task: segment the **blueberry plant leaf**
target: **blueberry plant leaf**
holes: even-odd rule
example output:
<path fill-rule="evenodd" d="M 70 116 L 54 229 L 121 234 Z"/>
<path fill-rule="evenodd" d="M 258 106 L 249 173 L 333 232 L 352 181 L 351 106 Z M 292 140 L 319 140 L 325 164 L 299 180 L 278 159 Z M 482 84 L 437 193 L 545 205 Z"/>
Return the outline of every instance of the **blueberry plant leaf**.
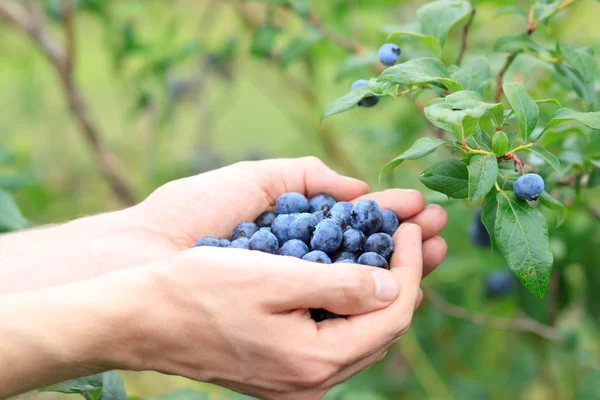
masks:
<path fill-rule="evenodd" d="M 487 195 L 494 186 L 495 183 L 498 176 L 498 165 L 496 157 L 493 155 L 476 155 L 471 158 L 468 168 L 469 175 L 468 182 L 468 197 L 471 202 L 476 201 Z"/>
<path fill-rule="evenodd" d="M 555 65 L 557 70 L 571 80 L 575 92 L 585 101 L 589 111 L 595 111 L 598 107 L 598 102 L 595 85 L 595 79 L 598 71 L 598 67 L 594 50 L 590 47 L 586 47 L 577 49 L 563 42 L 559 42 L 558 49 L 566 65 L 560 64 Z"/>
<path fill-rule="evenodd" d="M 421 158 L 433 152 L 443 145 L 452 146 L 456 145 L 448 141 L 430 137 L 422 137 L 415 142 L 409 149 L 386 164 L 380 174 L 380 179 L 406 160 L 413 160 Z"/>
<path fill-rule="evenodd" d="M 489 83 L 491 75 L 491 71 L 489 63 L 486 57 L 480 56 L 475 58 L 471 59 L 464 63 L 462 67 L 451 73 L 451 78 L 461 84 L 464 90 L 469 90 L 477 92 L 483 95 L 483 93 Z"/>
<path fill-rule="evenodd" d="M 519 148 L 515 149 L 515 153 L 519 152 L 524 151 L 530 152 L 536 154 L 549 164 L 558 174 L 561 166 L 559 159 L 555 155 L 551 153 L 543 147 L 535 145 L 537 146 L 531 146 Z"/>
<path fill-rule="evenodd" d="M 39 389 L 40 392 L 55 392 L 69 394 L 87 394 L 86 398 L 98 399 L 99 400 L 101 395 L 104 381 L 103 379 L 104 373 L 62 382 Z"/>
<path fill-rule="evenodd" d="M 452 198 L 460 199 L 468 197 L 468 183 L 469 173 L 466 164 L 454 158 L 452 158 L 430 166 L 424 170 L 419 179 L 424 185 L 430 189 L 444 194 Z"/>
<path fill-rule="evenodd" d="M 561 103 L 556 99 L 550 98 L 546 99 L 535 100 L 535 102 L 538 106 L 542 104 L 553 104 L 559 107 L 562 107 Z"/>
<path fill-rule="evenodd" d="M 511 53 L 523 51 L 527 49 L 538 52 L 540 49 L 539 45 L 533 41 L 530 36 L 523 33 L 513 35 L 507 35 L 499 37 L 496 41 L 493 46 L 493 52 L 507 52 Z"/>
<path fill-rule="evenodd" d="M 537 0 L 534 6 L 534 21 L 542 22 L 551 16 L 558 11 L 561 1 L 559 0 Z"/>
<path fill-rule="evenodd" d="M 357 106 L 359 101 L 365 97 L 373 94 L 369 86 L 363 86 L 351 91 L 342 97 L 336 100 L 332 103 L 327 106 L 322 115 L 321 121 L 330 116 L 344 112 L 349 110 Z"/>
<path fill-rule="evenodd" d="M 557 110 L 552 118 L 545 127 L 544 131 L 564 122 L 571 121 L 576 121 L 592 129 L 600 130 L 600 112 L 580 112 L 567 108 L 562 108 Z"/>
<path fill-rule="evenodd" d="M 277 27 L 270 25 L 264 25 L 258 29 L 254 35 L 251 46 L 251 54 L 262 57 L 267 56 L 272 49 L 277 38 L 279 34 L 279 30 Z"/>
<path fill-rule="evenodd" d="M 491 190 L 486 196 L 482 204 L 481 213 L 481 218 L 482 222 L 486 229 L 490 237 L 492 250 L 497 247 L 495 243 L 495 225 L 498 205 L 497 200 L 497 191 Z"/>
<path fill-rule="evenodd" d="M 7 192 L 0 189 L 0 233 L 8 232 L 23 229 L 27 227 L 28 223 L 21 213 L 12 196 Z"/>
<path fill-rule="evenodd" d="M 438 59 L 425 57 L 426 58 L 418 58 L 390 67 L 383 71 L 383 72 L 377 80 L 381 82 L 391 82 L 397 84 L 403 84 L 407 85 L 433 83 L 441 84 L 449 90 L 454 92 L 462 90 L 462 86 L 451 78 L 447 69 Z"/>
<path fill-rule="evenodd" d="M 478 126 L 473 132 L 471 136 L 468 137 L 466 141 L 469 146 L 473 148 L 480 149 L 487 151 L 492 151 L 492 144 L 489 136 L 485 133 Z"/>
<path fill-rule="evenodd" d="M 520 17 L 527 18 L 527 16 L 523 10 L 523 9 L 517 6 L 506 6 L 497 10 L 495 14 L 494 13 L 494 18 L 496 18 L 503 15 L 512 14 L 520 16 Z"/>
<path fill-rule="evenodd" d="M 538 210 L 527 203 L 516 198 L 513 192 L 504 191 L 497 194 L 498 209 L 495 225 L 495 237 L 497 246 L 510 268 L 528 290 L 541 299 L 546 292 L 549 283 L 553 260 L 553 256 L 549 247 L 547 220 Z"/>
<path fill-rule="evenodd" d="M 110 371 L 103 374 L 102 395 L 100 400 L 127 400 L 127 395 L 122 378 L 114 371 Z"/>
<path fill-rule="evenodd" d="M 542 204 L 550 209 L 556 211 L 558 218 L 557 223 L 557 227 L 559 227 L 563 224 L 566 219 L 567 215 L 567 207 L 548 193 L 549 192 L 543 191 L 539 198 Z"/>
<path fill-rule="evenodd" d="M 504 93 L 512 108 L 517 116 L 519 122 L 521 138 L 526 141 L 529 135 L 536 127 L 539 116 L 539 109 L 536 103 L 529 95 L 523 86 L 517 83 L 508 83 L 503 85 Z"/>
<path fill-rule="evenodd" d="M 417 15 L 422 34 L 430 35 L 436 38 L 442 47 L 444 46 L 446 37 L 451 28 L 457 23 L 467 16 L 471 11 L 471 6 L 468 1 L 454 0 L 439 0 L 428 3 L 417 11 Z"/>
<path fill-rule="evenodd" d="M 429 35 L 415 32 L 403 31 L 397 31 L 389 34 L 388 41 L 389 41 L 401 36 L 408 36 L 416 39 L 423 43 L 427 49 L 433 53 L 437 58 L 441 58 L 442 50 L 440 43 L 436 37 Z"/>

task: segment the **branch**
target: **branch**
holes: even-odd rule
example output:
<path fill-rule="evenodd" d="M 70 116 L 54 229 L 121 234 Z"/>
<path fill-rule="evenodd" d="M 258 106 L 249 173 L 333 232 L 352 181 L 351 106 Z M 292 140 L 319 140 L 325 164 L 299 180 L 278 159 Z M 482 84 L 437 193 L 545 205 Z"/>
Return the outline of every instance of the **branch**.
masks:
<path fill-rule="evenodd" d="M 68 73 L 71 74 L 73 70 L 75 61 L 75 53 L 76 45 L 75 28 L 73 10 L 73 4 L 72 0 L 62 0 L 61 6 L 62 12 L 62 16 L 66 42 L 66 49 L 67 59 L 66 66 L 68 69 Z"/>
<path fill-rule="evenodd" d="M 534 320 L 527 318 L 518 318 L 512 319 L 506 318 L 492 317 L 481 313 L 469 311 L 463 308 L 449 303 L 440 295 L 436 292 L 430 289 L 425 289 L 425 296 L 433 305 L 449 316 L 467 321 L 479 326 L 497 329 L 528 333 L 541 337 L 554 342 L 562 343 L 563 339 L 555 328 L 544 325 Z"/>
<path fill-rule="evenodd" d="M 67 48 L 53 38 L 52 34 L 44 27 L 41 11 L 38 6 L 31 0 L 26 3 L 26 8 L 12 1 L 0 1 L 0 17 L 19 30 L 28 35 L 39 48 L 57 72 L 70 108 L 74 115 L 79 126 L 79 129 L 93 152 L 98 169 L 104 178 L 109 184 L 115 196 L 123 205 L 128 206 L 135 204 L 135 199 L 132 191 L 127 184 L 118 167 L 118 159 L 105 145 L 100 136 L 98 129 L 92 121 L 88 113 L 83 94 L 74 81 L 72 71 L 72 66 L 75 42 L 74 38 L 72 18 L 67 15 L 64 19 L 67 38 Z M 68 39 L 69 35 L 73 35 L 72 39 Z"/>
<path fill-rule="evenodd" d="M 476 9 L 473 7 L 470 15 L 468 20 L 463 28 L 461 40 L 461 45 L 460 50 L 455 63 L 458 67 L 461 65 L 467 46 L 468 34 L 476 13 Z"/>

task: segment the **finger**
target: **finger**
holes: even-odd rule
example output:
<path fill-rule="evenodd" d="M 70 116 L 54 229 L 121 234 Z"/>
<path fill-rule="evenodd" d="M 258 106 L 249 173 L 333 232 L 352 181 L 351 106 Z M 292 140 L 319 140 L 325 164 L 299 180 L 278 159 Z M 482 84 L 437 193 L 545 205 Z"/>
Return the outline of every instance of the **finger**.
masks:
<path fill-rule="evenodd" d="M 420 289 L 417 301 L 415 307 L 415 312 L 419 307 L 422 302 L 424 295 L 423 291 L 424 290 Z"/>
<path fill-rule="evenodd" d="M 447 252 L 448 246 L 444 239 L 438 236 L 436 236 L 423 242 L 423 277 L 426 277 L 430 274 L 441 264 L 445 257 Z"/>
<path fill-rule="evenodd" d="M 386 356 L 390 347 L 394 345 L 395 341 L 387 345 L 373 353 L 347 367 L 336 374 L 325 383 L 326 387 L 337 385 L 347 380 L 368 368 L 374 364 L 383 360 Z"/>
<path fill-rule="evenodd" d="M 422 212 L 410 218 L 406 219 L 406 222 L 417 224 L 422 228 L 423 234 L 423 241 L 434 237 L 440 233 L 445 227 L 448 220 L 447 212 L 440 206 L 436 204 L 432 204 L 426 206 Z"/>
<path fill-rule="evenodd" d="M 390 189 L 380 192 L 370 193 L 352 200 L 353 204 L 357 201 L 367 199 L 375 201 L 381 208 L 393 210 L 401 221 L 414 216 L 421 212 L 425 207 L 425 200 L 423 194 L 419 191 L 408 189 Z"/>

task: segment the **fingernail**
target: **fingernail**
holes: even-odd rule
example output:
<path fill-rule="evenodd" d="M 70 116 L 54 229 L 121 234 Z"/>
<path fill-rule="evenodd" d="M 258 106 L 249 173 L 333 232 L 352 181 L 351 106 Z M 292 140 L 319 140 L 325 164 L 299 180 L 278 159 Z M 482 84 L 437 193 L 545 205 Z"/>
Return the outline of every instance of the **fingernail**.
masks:
<path fill-rule="evenodd" d="M 400 290 L 398 281 L 395 277 L 391 272 L 384 270 L 379 269 L 371 271 L 371 273 L 375 284 L 376 292 L 376 298 L 381 301 L 386 302 L 390 301 L 394 299 L 398 296 Z"/>

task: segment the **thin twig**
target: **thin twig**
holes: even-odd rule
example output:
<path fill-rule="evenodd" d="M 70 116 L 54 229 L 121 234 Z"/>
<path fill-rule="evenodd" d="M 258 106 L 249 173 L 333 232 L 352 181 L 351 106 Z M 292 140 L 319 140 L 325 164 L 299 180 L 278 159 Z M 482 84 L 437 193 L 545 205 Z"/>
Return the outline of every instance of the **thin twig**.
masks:
<path fill-rule="evenodd" d="M 39 6 L 32 1 L 26 2 L 26 8 L 13 1 L 0 1 L 0 17 L 30 37 L 44 54 L 58 74 L 70 107 L 79 126 L 80 131 L 88 143 L 93 152 L 96 164 L 100 172 L 109 184 L 115 196 L 123 205 L 128 206 L 135 204 L 135 199 L 132 191 L 126 182 L 118 166 L 118 158 L 107 148 L 102 140 L 98 129 L 91 119 L 85 102 L 83 94 L 74 81 L 71 67 L 75 51 L 74 46 L 76 41 L 67 39 L 68 47 L 63 46 L 60 42 L 56 40 L 43 24 L 43 17 Z M 69 31 L 74 26 L 67 23 L 64 30 Z"/>
<path fill-rule="evenodd" d="M 449 316 L 467 321 L 480 326 L 497 329 L 508 330 L 533 334 L 544 338 L 554 342 L 558 342 L 562 343 L 564 340 L 555 328 L 547 326 L 529 318 L 519 318 L 511 319 L 507 318 L 493 317 L 481 313 L 469 311 L 461 307 L 451 304 L 435 291 L 430 289 L 425 289 L 425 296 L 433 305 Z"/>
<path fill-rule="evenodd" d="M 473 7 L 470 15 L 468 20 L 463 28 L 461 39 L 461 43 L 460 50 L 455 63 L 458 66 L 460 66 L 464 57 L 467 48 L 468 34 L 476 13 L 475 7 Z"/>
<path fill-rule="evenodd" d="M 76 46 L 75 25 L 73 9 L 73 0 L 62 0 L 61 4 L 62 12 L 62 17 L 65 35 L 67 62 L 66 68 L 68 68 L 68 73 L 71 74 L 74 68 L 76 51 Z"/>

